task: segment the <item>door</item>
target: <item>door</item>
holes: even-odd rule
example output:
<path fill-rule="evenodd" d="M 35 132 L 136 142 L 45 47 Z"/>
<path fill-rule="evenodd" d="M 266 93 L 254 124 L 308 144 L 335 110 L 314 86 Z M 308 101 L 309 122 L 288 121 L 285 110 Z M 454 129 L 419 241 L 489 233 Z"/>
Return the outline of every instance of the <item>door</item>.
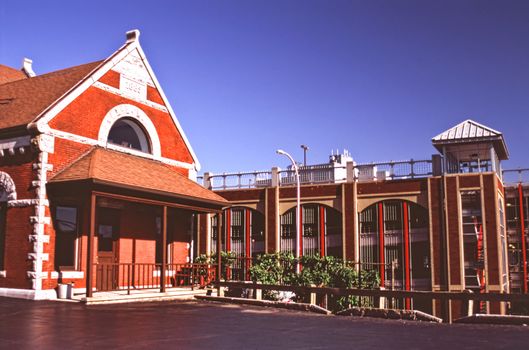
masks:
<path fill-rule="evenodd" d="M 116 209 L 104 208 L 98 208 L 98 221 L 97 225 L 98 245 L 97 264 L 98 262 L 97 273 L 97 278 L 96 285 L 98 291 L 106 291 L 118 289 L 119 267 L 118 251 L 120 211 Z"/>

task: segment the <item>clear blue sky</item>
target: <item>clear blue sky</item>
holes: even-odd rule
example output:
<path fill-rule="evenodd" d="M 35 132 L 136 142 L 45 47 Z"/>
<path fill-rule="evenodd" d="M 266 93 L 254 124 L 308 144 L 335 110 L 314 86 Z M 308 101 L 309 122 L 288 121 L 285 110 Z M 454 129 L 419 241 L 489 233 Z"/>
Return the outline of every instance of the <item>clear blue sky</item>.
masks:
<path fill-rule="evenodd" d="M 301 143 L 309 145 L 309 163 L 326 162 L 331 149 L 348 148 L 358 162 L 428 158 L 434 151 L 430 138 L 468 117 L 503 132 L 511 155 L 504 167 L 529 167 L 529 1 L 464 1 L 391 1 L 288 0 L 190 1 L 28 1 L 0 0 L 0 63 L 19 68 L 23 56 L 33 58 L 36 73 L 43 73 L 107 57 L 123 43 L 125 30 L 141 29 L 141 43 L 205 171 L 217 172 L 268 169 L 275 165 L 286 166 L 288 162 L 274 153 L 281 147 L 302 161 Z"/>

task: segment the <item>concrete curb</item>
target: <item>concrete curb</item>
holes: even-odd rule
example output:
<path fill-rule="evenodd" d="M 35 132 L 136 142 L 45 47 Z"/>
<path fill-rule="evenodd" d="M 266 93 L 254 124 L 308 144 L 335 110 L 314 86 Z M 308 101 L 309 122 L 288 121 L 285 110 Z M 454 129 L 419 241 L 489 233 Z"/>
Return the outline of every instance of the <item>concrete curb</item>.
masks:
<path fill-rule="evenodd" d="M 153 293 L 149 295 L 124 295 L 104 297 L 83 298 L 79 301 L 87 305 L 117 304 L 124 303 L 149 302 L 169 301 L 178 300 L 194 300 L 194 297 L 197 296 L 197 292 L 188 292 L 186 293 Z"/>
<path fill-rule="evenodd" d="M 460 318 L 454 321 L 454 323 L 477 324 L 492 324 L 515 325 L 529 325 L 529 316 L 509 315 L 496 315 L 480 314 L 476 314 L 471 316 Z"/>
<path fill-rule="evenodd" d="M 259 300 L 242 298 L 226 297 L 206 296 L 196 295 L 194 299 L 228 303 L 237 304 L 253 305 L 257 306 L 268 307 L 280 308 L 299 311 L 311 312 L 321 314 L 328 315 L 332 314 L 330 310 L 315 305 L 303 303 L 291 303 L 284 302 L 263 300 Z"/>
<path fill-rule="evenodd" d="M 425 321 L 429 322 L 442 323 L 442 319 L 420 311 L 416 310 L 385 309 L 372 308 L 362 307 L 354 307 L 349 309 L 341 311 L 336 314 L 339 316 L 351 316 L 368 317 L 390 319 L 396 319 L 418 321 Z"/>

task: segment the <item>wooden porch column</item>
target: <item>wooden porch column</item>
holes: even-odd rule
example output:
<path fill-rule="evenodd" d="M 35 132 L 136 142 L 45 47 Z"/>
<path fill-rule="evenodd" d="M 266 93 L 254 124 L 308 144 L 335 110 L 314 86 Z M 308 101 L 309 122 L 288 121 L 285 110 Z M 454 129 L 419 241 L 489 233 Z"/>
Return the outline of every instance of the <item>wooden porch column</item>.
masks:
<path fill-rule="evenodd" d="M 86 297 L 92 297 L 92 289 L 93 281 L 92 283 L 93 275 L 92 269 L 93 267 L 93 240 L 95 235 L 95 231 L 96 203 L 96 196 L 92 191 L 90 194 L 90 215 L 89 230 L 87 246 L 87 255 L 86 278 Z"/>
<path fill-rule="evenodd" d="M 220 212 L 216 215 L 218 215 L 217 226 L 218 227 L 217 232 L 217 277 L 217 283 L 220 282 L 222 274 L 221 250 L 222 248 L 221 242 L 222 238 L 222 223 L 223 219 L 222 216 L 222 212 Z M 217 296 L 221 296 L 221 288 L 219 284 L 218 287 Z"/>
<path fill-rule="evenodd" d="M 162 223 L 162 262 L 160 274 L 160 292 L 165 294 L 166 288 L 165 283 L 166 275 L 167 253 L 167 206 L 163 206 Z"/>

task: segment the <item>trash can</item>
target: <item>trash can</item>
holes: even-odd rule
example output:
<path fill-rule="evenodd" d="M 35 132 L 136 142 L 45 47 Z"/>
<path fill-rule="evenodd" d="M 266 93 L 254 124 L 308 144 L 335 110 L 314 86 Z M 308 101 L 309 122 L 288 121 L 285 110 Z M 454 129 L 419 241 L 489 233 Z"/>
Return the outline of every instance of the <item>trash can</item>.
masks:
<path fill-rule="evenodd" d="M 60 299 L 72 299 L 73 297 L 73 284 L 71 283 L 60 283 L 58 284 L 58 288 L 57 297 Z"/>

